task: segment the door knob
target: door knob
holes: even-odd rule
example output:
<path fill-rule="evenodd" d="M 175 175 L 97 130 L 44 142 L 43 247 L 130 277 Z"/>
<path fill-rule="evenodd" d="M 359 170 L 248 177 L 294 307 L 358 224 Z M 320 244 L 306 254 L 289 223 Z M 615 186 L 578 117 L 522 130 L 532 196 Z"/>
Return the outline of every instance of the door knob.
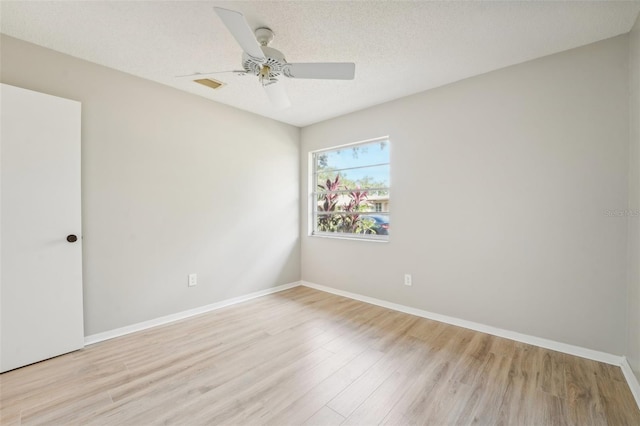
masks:
<path fill-rule="evenodd" d="M 77 237 L 76 235 L 71 234 L 66 237 L 66 240 L 71 243 L 76 242 L 78 238 Z"/>

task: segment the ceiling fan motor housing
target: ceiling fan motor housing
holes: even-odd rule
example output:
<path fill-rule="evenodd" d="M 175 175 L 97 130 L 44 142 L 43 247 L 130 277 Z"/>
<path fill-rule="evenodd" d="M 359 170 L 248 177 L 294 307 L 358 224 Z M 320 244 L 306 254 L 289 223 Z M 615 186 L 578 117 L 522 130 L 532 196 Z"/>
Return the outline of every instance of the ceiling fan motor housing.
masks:
<path fill-rule="evenodd" d="M 242 61 L 243 68 L 249 73 L 258 76 L 263 75 L 262 81 L 264 86 L 276 82 L 278 77 L 284 73 L 284 69 L 287 64 L 285 57 L 279 50 L 265 46 L 260 46 L 266 58 L 266 61 L 262 61 L 258 59 L 254 58 L 243 52 Z"/>

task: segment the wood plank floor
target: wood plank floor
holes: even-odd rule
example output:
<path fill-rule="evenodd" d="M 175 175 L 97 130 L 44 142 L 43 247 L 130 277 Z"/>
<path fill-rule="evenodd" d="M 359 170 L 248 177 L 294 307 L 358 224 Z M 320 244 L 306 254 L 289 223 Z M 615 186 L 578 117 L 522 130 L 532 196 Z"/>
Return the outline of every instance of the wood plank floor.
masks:
<path fill-rule="evenodd" d="M 640 425 L 640 412 L 619 368 L 381 308 L 304 287 L 299 287 L 189 319 L 92 345 L 79 351 L 0 375 L 0 417 L 2 425 L 37 424 L 143 425 L 152 424 L 198 425 L 237 424 L 302 425 L 453 424 L 512 425 Z"/>

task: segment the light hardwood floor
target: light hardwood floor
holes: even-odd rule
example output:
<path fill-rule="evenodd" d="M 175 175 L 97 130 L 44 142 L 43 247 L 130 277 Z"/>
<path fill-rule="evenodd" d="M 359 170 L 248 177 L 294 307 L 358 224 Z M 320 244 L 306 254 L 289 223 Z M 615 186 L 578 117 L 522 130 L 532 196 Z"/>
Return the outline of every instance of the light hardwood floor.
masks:
<path fill-rule="evenodd" d="M 1 425 L 27 424 L 190 425 L 244 424 L 365 425 L 385 424 L 588 425 L 640 425 L 640 413 L 619 368 L 385 309 L 303 287 L 299 287 L 189 319 L 92 345 L 79 351 L 0 375 Z"/>

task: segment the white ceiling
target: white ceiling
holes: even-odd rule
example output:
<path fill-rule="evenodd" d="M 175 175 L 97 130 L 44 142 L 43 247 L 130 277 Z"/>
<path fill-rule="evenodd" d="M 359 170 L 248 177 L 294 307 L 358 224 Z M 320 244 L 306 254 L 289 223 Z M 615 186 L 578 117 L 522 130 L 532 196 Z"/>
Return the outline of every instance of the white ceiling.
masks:
<path fill-rule="evenodd" d="M 475 2 L 385 1 L 161 1 L 45 1 L 3 1 L 1 5 L 0 29 L 2 33 L 208 98 L 229 105 L 298 126 L 303 126 L 507 66 L 629 32 L 640 10 L 640 1 L 529 1 Z M 223 73 L 214 77 L 228 84 L 217 92 L 176 76 L 193 73 L 240 69 L 241 50 L 212 9 L 214 5 L 241 11 L 253 28 L 268 26 L 276 33 L 272 46 L 282 51 L 289 62 L 356 62 L 356 78 L 350 81 L 296 80 L 287 78 L 284 82 L 293 106 L 280 112 L 271 106 L 255 77 Z"/>

